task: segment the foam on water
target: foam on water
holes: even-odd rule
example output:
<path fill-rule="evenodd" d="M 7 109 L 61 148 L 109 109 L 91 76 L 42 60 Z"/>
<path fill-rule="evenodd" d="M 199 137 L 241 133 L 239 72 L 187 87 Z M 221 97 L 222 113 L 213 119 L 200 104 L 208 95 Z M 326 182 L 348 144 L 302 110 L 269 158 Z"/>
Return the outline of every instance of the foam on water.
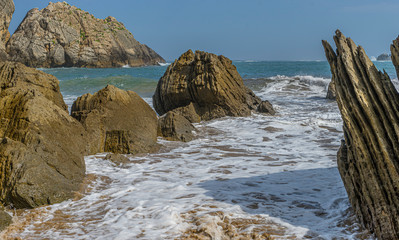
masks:
<path fill-rule="evenodd" d="M 233 118 L 229 117 L 197 124 L 199 130 L 197 140 L 187 143 L 160 141 L 163 147 L 159 153 L 130 156 L 131 164 L 118 165 L 104 159 L 104 154 L 86 157 L 87 175 L 84 187 L 76 199 L 34 210 L 18 211 L 14 213 L 15 224 L 2 236 L 36 239 L 48 238 L 53 239 L 175 239 L 188 229 L 198 227 L 189 220 L 194 216 L 212 220 L 213 212 L 220 212 L 232 219 L 243 219 L 249 222 L 247 230 L 259 229 L 269 232 L 278 239 L 296 238 L 321 239 L 371 239 L 370 235 L 360 229 L 351 211 L 345 190 L 336 167 L 336 154 L 343 136 L 340 115 L 335 102 L 325 99 L 326 89 L 329 79 L 309 76 L 299 76 L 293 77 L 277 76 L 272 78 L 247 80 L 246 84 L 254 87 L 257 95 L 272 102 L 279 113 L 275 116 L 257 114 L 247 117 Z M 219 230 L 216 226 L 213 230 L 216 237 Z M 70 105 L 71 101 L 67 96 L 66 100 Z"/>

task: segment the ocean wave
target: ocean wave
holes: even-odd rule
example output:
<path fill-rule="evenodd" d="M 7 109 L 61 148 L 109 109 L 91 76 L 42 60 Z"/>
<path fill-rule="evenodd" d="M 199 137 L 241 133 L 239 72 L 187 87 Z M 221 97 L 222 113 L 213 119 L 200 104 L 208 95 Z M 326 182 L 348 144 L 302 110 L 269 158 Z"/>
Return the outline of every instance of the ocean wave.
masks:
<path fill-rule="evenodd" d="M 158 62 L 159 65 L 162 66 L 168 66 L 172 64 L 170 63 L 162 63 Z"/>

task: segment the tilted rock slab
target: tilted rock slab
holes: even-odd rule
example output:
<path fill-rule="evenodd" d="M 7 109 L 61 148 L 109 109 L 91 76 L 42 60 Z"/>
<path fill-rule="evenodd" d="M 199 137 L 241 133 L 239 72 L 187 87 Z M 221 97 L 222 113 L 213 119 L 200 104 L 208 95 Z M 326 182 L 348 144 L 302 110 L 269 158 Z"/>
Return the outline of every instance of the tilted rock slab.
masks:
<path fill-rule="evenodd" d="M 323 41 L 327 59 L 330 64 L 335 85 L 337 102 L 342 115 L 345 138 L 338 153 L 338 167 L 352 206 L 360 221 L 380 239 L 399 239 L 399 114 L 399 95 L 387 74 L 378 71 L 366 54 L 362 47 L 357 47 L 354 42 L 337 31 L 334 38 L 337 49 L 336 54 L 327 42 Z"/>
<path fill-rule="evenodd" d="M 12 16 L 15 10 L 15 6 L 14 5 L 13 0 L 0 0 L 0 60 L 4 60 L 3 61 L 7 59 L 7 55 L 5 50 L 5 46 L 10 37 L 10 34 L 8 30 L 10 22 L 11 22 Z"/>
<path fill-rule="evenodd" d="M 398 38 L 395 39 L 391 45 L 390 49 L 391 51 L 391 58 L 392 62 L 395 67 L 397 74 L 398 77 L 399 75 L 399 35 Z"/>
<path fill-rule="evenodd" d="M 73 197 L 74 191 L 77 191 L 85 175 L 85 165 L 83 157 L 85 152 L 84 130 L 80 123 L 69 116 L 66 106 L 59 91 L 58 80 L 54 77 L 34 69 L 29 68 L 19 63 L 4 62 L 0 64 L 0 141 L 0 202 L 6 205 L 11 205 L 18 208 L 30 208 L 60 202 L 69 198 Z"/>
<path fill-rule="evenodd" d="M 251 110 L 256 110 L 257 106 L 261 103 L 260 99 L 254 95 L 252 91 L 245 87 L 242 79 L 232 61 L 225 57 L 200 51 L 193 52 L 190 50 L 183 54 L 172 64 L 168 68 L 163 76 L 159 81 L 153 99 L 154 109 L 161 115 L 165 114 L 169 111 L 181 108 L 194 108 L 195 113 L 190 109 L 177 110 L 182 113 L 186 113 L 197 114 L 201 120 L 207 120 L 227 116 L 247 116 L 251 114 Z M 198 117 L 184 116 L 188 119 L 198 119 Z"/>
<path fill-rule="evenodd" d="M 58 2 L 56 3 L 51 3 L 45 8 L 39 11 L 37 8 L 30 10 L 23 21 L 10 39 L 7 45 L 7 50 L 10 60 L 20 62 L 32 67 L 121 67 L 125 65 L 136 66 L 151 65 L 155 65 L 161 62 L 165 62 L 163 58 L 147 46 L 138 42 L 122 23 L 118 22 L 115 18 L 111 17 L 104 19 L 99 19 L 84 11 L 65 2 Z"/>
<path fill-rule="evenodd" d="M 74 118 L 81 122 L 87 131 L 88 136 L 90 140 L 89 145 L 89 153 L 92 154 L 103 152 L 121 153 L 122 154 L 150 152 L 154 151 L 158 149 L 157 138 L 157 116 L 153 109 L 139 96 L 135 92 L 122 90 L 110 85 L 92 95 L 88 93 L 78 98 L 73 104 L 71 113 Z"/>

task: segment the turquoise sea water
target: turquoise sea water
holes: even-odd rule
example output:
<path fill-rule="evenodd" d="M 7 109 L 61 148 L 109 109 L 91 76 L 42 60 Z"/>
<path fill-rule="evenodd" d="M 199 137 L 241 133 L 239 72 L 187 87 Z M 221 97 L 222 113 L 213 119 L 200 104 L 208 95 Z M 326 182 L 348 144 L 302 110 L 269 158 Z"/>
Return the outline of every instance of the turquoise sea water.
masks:
<path fill-rule="evenodd" d="M 60 87 L 63 94 L 67 97 L 75 97 L 87 93 L 93 93 L 110 84 L 126 90 L 133 90 L 143 97 L 151 97 L 156 87 L 157 82 L 166 70 L 167 66 L 147 66 L 149 67 L 131 68 L 91 69 L 71 68 L 40 69 L 55 76 L 60 80 Z M 233 61 L 243 79 L 268 78 L 278 76 L 285 76 L 289 77 L 300 76 L 309 76 L 327 78 L 331 77 L 329 66 L 326 61 Z M 375 62 L 376 67 L 381 70 L 385 69 L 391 78 L 396 78 L 396 73 L 391 61 L 385 62 Z"/>

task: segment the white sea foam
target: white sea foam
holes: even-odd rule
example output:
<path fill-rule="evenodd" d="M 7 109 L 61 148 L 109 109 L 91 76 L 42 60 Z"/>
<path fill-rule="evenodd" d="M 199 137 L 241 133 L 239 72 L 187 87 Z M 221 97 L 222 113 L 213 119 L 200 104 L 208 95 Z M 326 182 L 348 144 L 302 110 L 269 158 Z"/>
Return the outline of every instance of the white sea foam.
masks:
<path fill-rule="evenodd" d="M 8 236 L 35 239 L 47 238 L 56 239 L 174 239 L 193 226 L 185 217 L 190 214 L 202 215 L 219 210 L 232 218 L 261 219 L 267 223 L 253 223 L 257 227 L 275 227 L 281 230 L 275 237 L 280 240 L 288 237 L 314 239 L 358 239 L 361 233 L 349 208 L 347 196 L 336 166 L 336 154 L 342 138 L 342 122 L 335 102 L 325 99 L 328 79 L 305 76 L 290 77 L 276 76 L 266 87 L 256 93 L 263 99 L 271 100 L 278 112 L 276 116 L 254 114 L 250 117 L 226 118 L 195 124 L 199 131 L 197 140 L 187 143 L 160 141 L 165 147 L 158 153 L 130 157 L 131 163 L 119 166 L 104 159 L 104 154 L 86 157 L 87 172 L 90 183 L 87 191 L 81 199 L 41 208 L 42 213 L 20 231 L 9 232 Z M 29 210 L 17 220 L 16 226 L 30 217 Z M 365 240 L 371 237 L 366 234 L 361 236 Z"/>
<path fill-rule="evenodd" d="M 123 64 L 122 68 L 130 68 L 132 67 L 128 64 L 124 65 Z"/>
<path fill-rule="evenodd" d="M 159 65 L 162 66 L 168 66 L 172 63 L 162 63 L 158 62 Z"/>

